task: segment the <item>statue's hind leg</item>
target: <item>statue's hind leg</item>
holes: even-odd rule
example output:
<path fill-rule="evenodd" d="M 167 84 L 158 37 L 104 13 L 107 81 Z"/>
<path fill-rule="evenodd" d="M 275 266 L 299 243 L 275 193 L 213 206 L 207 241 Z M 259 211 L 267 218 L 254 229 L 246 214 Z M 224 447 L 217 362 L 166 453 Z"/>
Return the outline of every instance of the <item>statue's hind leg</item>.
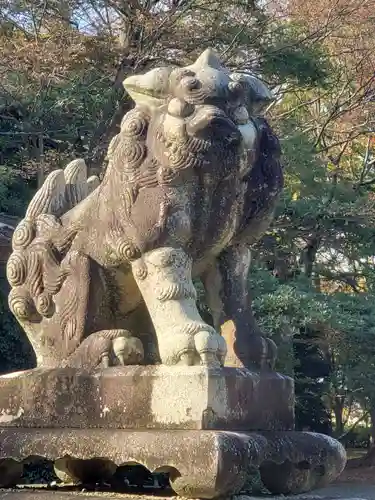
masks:
<path fill-rule="evenodd" d="M 216 329 L 221 332 L 227 343 L 228 347 L 227 364 L 234 366 L 243 366 L 251 368 L 273 368 L 276 357 L 276 346 L 271 339 L 265 338 L 256 321 L 253 314 L 248 288 L 248 277 L 251 257 L 249 249 L 244 245 L 237 245 L 229 248 L 223 252 L 202 277 L 206 293 L 207 304 L 211 311 Z"/>
<path fill-rule="evenodd" d="M 176 364 L 220 366 L 223 362 L 226 350 L 225 341 L 215 330 L 204 322 L 200 316 L 196 304 L 196 292 L 191 277 L 191 260 L 183 250 L 169 247 L 165 247 L 149 252 L 132 264 L 133 273 L 149 311 L 156 333 L 162 362 L 169 365 Z"/>

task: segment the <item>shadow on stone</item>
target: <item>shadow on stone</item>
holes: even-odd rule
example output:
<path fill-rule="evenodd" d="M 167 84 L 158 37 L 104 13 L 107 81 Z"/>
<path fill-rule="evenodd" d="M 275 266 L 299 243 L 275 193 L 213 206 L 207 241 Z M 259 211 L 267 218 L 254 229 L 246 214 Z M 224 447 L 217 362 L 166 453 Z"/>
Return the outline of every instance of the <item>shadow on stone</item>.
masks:
<path fill-rule="evenodd" d="M 11 458 L 0 459 L 0 487 L 10 487 L 15 485 L 20 479 L 22 475 L 23 471 L 23 466 L 22 462 L 17 461 Z"/>
<path fill-rule="evenodd" d="M 65 456 L 55 461 L 54 468 L 56 475 L 63 483 L 84 484 L 95 484 L 103 482 L 109 482 L 116 472 L 117 468 L 116 464 L 109 460 L 100 458 L 94 458 L 85 460 L 73 458 L 69 456 Z"/>
<path fill-rule="evenodd" d="M 53 482 L 58 481 L 58 477 L 56 475 L 54 471 L 54 462 L 39 456 L 31 456 L 23 461 L 23 473 L 21 483 L 24 484 L 49 484 Z"/>
<path fill-rule="evenodd" d="M 312 466 L 308 461 L 304 461 L 294 464 L 288 460 L 283 463 L 279 464 L 269 461 L 264 462 L 260 467 L 260 472 L 262 481 L 271 494 L 297 494 L 309 491 L 319 486 L 323 486 L 322 482 L 326 474 L 324 465 Z"/>
<path fill-rule="evenodd" d="M 116 472 L 111 480 L 111 484 L 116 490 L 121 491 L 152 489 L 155 490 L 163 490 L 170 489 L 170 481 L 180 476 L 178 471 L 172 467 L 162 467 L 152 472 L 141 464 L 134 462 L 121 465 L 117 468 Z"/>

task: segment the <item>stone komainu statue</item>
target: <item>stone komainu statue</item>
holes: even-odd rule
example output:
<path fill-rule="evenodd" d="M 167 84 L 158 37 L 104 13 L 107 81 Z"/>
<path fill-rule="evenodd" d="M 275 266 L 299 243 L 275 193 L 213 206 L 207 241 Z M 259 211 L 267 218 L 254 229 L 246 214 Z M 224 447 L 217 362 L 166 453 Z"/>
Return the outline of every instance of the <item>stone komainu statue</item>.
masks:
<path fill-rule="evenodd" d="M 137 105 L 123 117 L 120 133 L 111 141 L 108 152 L 109 164 L 102 183 L 95 177 L 87 178 L 86 166 L 83 160 L 74 160 L 65 169 L 52 172 L 34 197 L 13 236 L 13 252 L 7 264 L 7 276 L 12 288 L 9 298 L 10 308 L 26 332 L 36 353 L 39 367 L 72 366 L 92 370 L 99 365 L 153 363 L 220 366 L 225 361 L 226 343 L 218 331 L 230 319 L 235 327 L 233 351 L 244 366 L 272 366 L 275 356 L 275 344 L 263 337 L 254 320 L 247 288 L 247 277 L 250 260 L 249 247 L 267 228 L 283 183 L 279 143 L 265 119 L 259 117 L 262 106 L 272 98 L 269 91 L 259 80 L 244 74 L 230 74 L 209 49 L 193 65 L 183 68 L 157 68 L 143 75 L 128 78 L 123 84 Z M 215 329 L 202 321 L 196 306 L 196 293 L 192 280 L 202 278 Z"/>

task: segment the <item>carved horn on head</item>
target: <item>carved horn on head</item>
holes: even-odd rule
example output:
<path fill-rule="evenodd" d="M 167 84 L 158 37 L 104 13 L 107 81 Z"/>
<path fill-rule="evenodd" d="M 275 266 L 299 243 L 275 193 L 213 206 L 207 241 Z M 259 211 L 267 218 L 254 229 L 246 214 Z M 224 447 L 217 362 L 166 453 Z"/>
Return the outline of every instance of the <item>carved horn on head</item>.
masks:
<path fill-rule="evenodd" d="M 209 66 L 210 67 L 218 70 L 223 69 L 221 62 L 218 55 L 217 54 L 213 49 L 209 48 L 208 48 L 198 57 L 194 64 L 195 67 L 205 67 Z"/>

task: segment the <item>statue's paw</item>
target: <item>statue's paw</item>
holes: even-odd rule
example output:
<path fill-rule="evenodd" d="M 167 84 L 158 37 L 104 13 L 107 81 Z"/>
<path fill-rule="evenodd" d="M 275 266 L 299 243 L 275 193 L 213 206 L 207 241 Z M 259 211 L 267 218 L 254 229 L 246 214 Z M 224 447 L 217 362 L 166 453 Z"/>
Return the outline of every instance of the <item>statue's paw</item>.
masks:
<path fill-rule="evenodd" d="M 159 343 L 159 347 L 163 363 L 169 365 L 183 365 L 187 366 L 202 365 L 213 367 L 219 367 L 223 365 L 226 353 L 226 343 L 223 337 L 216 332 L 212 327 L 203 323 L 198 324 L 192 324 L 186 325 L 183 332 L 175 333 L 166 344 Z"/>
<path fill-rule="evenodd" d="M 121 365 L 140 364 L 143 362 L 144 354 L 142 342 L 138 339 L 134 337 L 126 330 L 115 329 L 111 330 L 103 330 L 95 332 L 88 336 L 68 358 L 64 361 L 64 366 L 79 368 L 91 371 L 100 367 L 104 369 L 113 366 Z"/>
<path fill-rule="evenodd" d="M 207 328 L 201 330 L 195 334 L 194 339 L 196 351 L 198 352 L 202 365 L 214 367 L 219 367 L 223 366 L 227 349 L 225 339 L 212 328 L 207 325 Z"/>
<path fill-rule="evenodd" d="M 131 335 L 127 330 L 122 330 L 123 334 L 121 334 L 117 337 L 112 340 L 112 346 L 113 352 L 120 365 L 138 365 L 144 363 L 144 349 L 141 340 Z"/>

